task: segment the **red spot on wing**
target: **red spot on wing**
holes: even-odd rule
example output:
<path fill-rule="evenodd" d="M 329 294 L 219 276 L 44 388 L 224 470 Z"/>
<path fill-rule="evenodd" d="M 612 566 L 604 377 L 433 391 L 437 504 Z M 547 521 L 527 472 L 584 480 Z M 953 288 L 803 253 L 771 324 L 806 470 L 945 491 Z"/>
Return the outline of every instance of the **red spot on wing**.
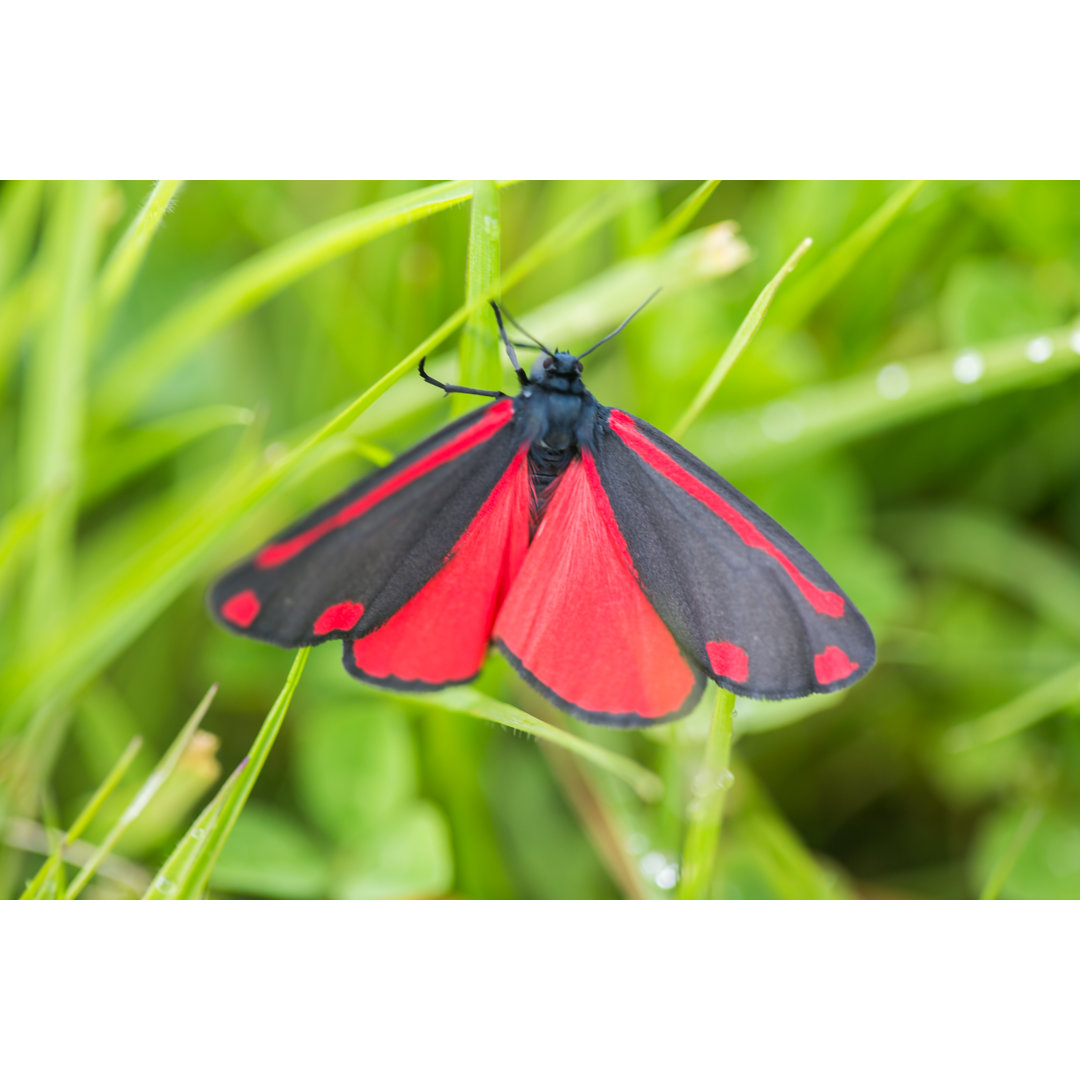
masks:
<path fill-rule="evenodd" d="M 519 569 L 528 547 L 531 492 L 526 451 L 523 447 L 441 567 L 424 587 L 380 628 L 352 642 L 352 658 L 359 670 L 374 677 L 437 685 L 467 680 L 477 674 L 484 661 L 497 611 Z"/>
<path fill-rule="evenodd" d="M 244 628 L 250 626 L 260 611 L 260 603 L 254 591 L 246 590 L 231 597 L 221 605 L 220 613 L 225 620 Z"/>
<path fill-rule="evenodd" d="M 352 629 L 363 615 L 364 608 L 361 603 L 345 601 L 332 605 L 324 610 L 313 623 L 313 632 L 318 635 L 324 635 L 336 630 L 346 631 Z"/>
<path fill-rule="evenodd" d="M 584 711 L 656 719 L 678 711 L 693 693 L 697 681 L 672 636 L 643 593 L 592 457 L 586 454 L 571 463 L 556 486 L 528 554 L 496 621 L 495 636 L 527 671 L 560 698 Z"/>
<path fill-rule="evenodd" d="M 851 660 L 842 649 L 834 645 L 830 645 L 821 653 L 815 655 L 814 660 L 815 677 L 820 684 L 825 685 L 845 678 L 859 668 L 859 664 Z"/>
<path fill-rule="evenodd" d="M 749 672 L 748 655 L 744 649 L 730 642 L 724 641 L 706 642 L 707 655 L 715 673 L 720 676 L 728 678 L 736 682 L 743 683 L 747 681 Z"/>
<path fill-rule="evenodd" d="M 843 615 L 845 608 L 844 598 L 836 593 L 822 589 L 808 580 L 782 551 L 775 546 L 757 527 L 722 497 L 694 476 L 639 431 L 630 416 L 617 410 L 610 412 L 610 425 L 623 442 L 655 469 L 712 510 L 731 527 L 745 544 L 763 551 L 777 561 L 812 607 L 820 613 L 836 618 Z"/>
<path fill-rule="evenodd" d="M 478 422 L 402 470 L 388 477 L 385 481 L 323 521 L 296 536 L 267 546 L 255 557 L 255 565 L 261 569 L 276 566 L 290 559 L 322 537 L 352 521 L 389 496 L 400 490 L 419 477 L 450 461 L 485 441 L 512 419 L 513 405 L 510 399 L 491 406 Z"/>

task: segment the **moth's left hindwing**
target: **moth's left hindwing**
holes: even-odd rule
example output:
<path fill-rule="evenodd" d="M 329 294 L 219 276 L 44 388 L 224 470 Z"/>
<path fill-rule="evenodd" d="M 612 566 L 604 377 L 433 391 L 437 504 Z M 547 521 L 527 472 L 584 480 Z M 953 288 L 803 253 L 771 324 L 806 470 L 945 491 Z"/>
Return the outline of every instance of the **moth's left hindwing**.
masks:
<path fill-rule="evenodd" d="M 332 638 L 347 638 L 346 667 L 357 676 L 391 684 L 434 686 L 471 677 L 479 667 L 490 636 L 490 625 L 504 572 L 503 548 L 528 528 L 527 479 L 520 436 L 515 434 L 513 401 L 501 399 L 454 422 L 383 469 L 366 478 L 267 543 L 252 558 L 232 569 L 212 587 L 209 600 L 212 611 L 229 629 L 285 647 L 314 645 Z M 434 583 L 446 581 L 442 571 L 451 563 L 464 568 L 463 550 L 469 550 L 469 576 L 458 584 L 473 595 L 468 621 L 447 622 L 435 647 L 456 654 L 448 668 L 446 656 L 432 658 L 424 604 L 417 601 Z M 378 640 L 376 670 L 369 673 L 350 644 L 357 639 L 371 640 L 410 604 L 415 617 L 388 649 L 389 634 Z M 502 491 L 496 513 L 492 514 L 492 496 Z"/>
<path fill-rule="evenodd" d="M 764 512 L 676 442 L 643 421 L 612 409 L 601 433 L 596 458 L 599 473 L 644 592 L 681 647 L 716 682 L 743 696 L 778 699 L 838 690 L 860 679 L 875 662 L 875 641 L 866 620 L 830 576 L 803 547 Z"/>

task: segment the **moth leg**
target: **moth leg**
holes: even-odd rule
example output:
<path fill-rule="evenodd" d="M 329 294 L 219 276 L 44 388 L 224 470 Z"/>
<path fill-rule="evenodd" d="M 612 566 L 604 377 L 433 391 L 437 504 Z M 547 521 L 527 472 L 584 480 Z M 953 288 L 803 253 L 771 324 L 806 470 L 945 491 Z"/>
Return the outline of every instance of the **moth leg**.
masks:
<path fill-rule="evenodd" d="M 499 399 L 509 396 L 501 391 L 487 391 L 443 383 L 429 375 L 425 370 L 426 356 L 419 362 L 419 373 L 424 381 L 441 389 L 447 394 L 458 393 L 489 397 Z"/>

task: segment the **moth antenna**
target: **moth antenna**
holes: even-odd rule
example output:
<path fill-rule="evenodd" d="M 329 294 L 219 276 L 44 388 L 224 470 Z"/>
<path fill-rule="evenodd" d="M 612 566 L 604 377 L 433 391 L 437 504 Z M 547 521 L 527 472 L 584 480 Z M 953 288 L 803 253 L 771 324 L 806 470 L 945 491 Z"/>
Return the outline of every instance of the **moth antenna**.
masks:
<path fill-rule="evenodd" d="M 661 290 L 658 288 L 641 304 L 628 316 L 624 320 L 617 328 L 597 342 L 584 352 L 578 355 L 576 359 L 580 360 L 613 338 L 622 331 L 625 327 Z"/>
<path fill-rule="evenodd" d="M 495 301 L 490 302 L 495 315 L 501 337 L 510 360 L 514 368 L 521 386 L 527 385 L 529 379 L 519 363 L 514 346 L 507 334 L 503 323 L 501 309 Z M 512 323 L 517 326 L 511 316 L 507 315 Z"/>

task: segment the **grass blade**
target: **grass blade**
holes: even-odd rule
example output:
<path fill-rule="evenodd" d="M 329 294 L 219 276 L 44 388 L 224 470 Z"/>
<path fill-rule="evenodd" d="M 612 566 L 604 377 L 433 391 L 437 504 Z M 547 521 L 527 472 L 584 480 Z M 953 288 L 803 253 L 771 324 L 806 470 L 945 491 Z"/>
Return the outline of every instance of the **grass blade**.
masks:
<path fill-rule="evenodd" d="M 977 719 L 956 725 L 948 730 L 943 737 L 945 748 L 956 753 L 1005 738 L 1032 726 L 1063 708 L 1080 700 L 1080 663 L 1061 672 L 1007 703 Z"/>
<path fill-rule="evenodd" d="M 636 255 L 651 255 L 660 252 L 685 231 L 720 184 L 721 180 L 710 180 L 704 182 L 681 203 L 659 226 L 636 251 Z"/>
<path fill-rule="evenodd" d="M 11 282 L 15 281 L 33 245 L 42 207 L 45 185 L 41 180 L 13 180 L 5 183 L 0 194 L 0 295 L 4 294 Z"/>
<path fill-rule="evenodd" d="M 777 317 L 780 324 L 788 327 L 800 325 L 853 268 L 870 247 L 877 241 L 908 206 L 927 181 L 912 181 L 888 198 L 882 206 L 829 253 L 786 297 Z"/>
<path fill-rule="evenodd" d="M 672 436 L 679 440 L 709 402 L 736 361 L 755 336 L 780 285 L 812 244 L 811 238 L 806 238 L 801 242 L 758 296 L 710 375 L 686 411 L 672 429 Z"/>
<path fill-rule="evenodd" d="M 68 899 L 75 899 L 80 893 L 127 829 L 139 816 L 175 768 L 185 750 L 190 743 L 207 712 L 217 691 L 217 684 L 213 684 L 159 762 L 90 859 L 72 882 L 68 892 Z"/>
<path fill-rule="evenodd" d="M 298 651 L 284 686 L 260 729 L 245 761 L 245 766 L 222 801 L 213 821 L 206 827 L 204 836 L 197 837 L 189 861 L 175 881 L 177 899 L 197 899 L 205 892 L 213 868 L 254 786 L 277 737 L 304 668 L 310 649 L 304 648 Z"/>
<path fill-rule="evenodd" d="M 401 695 L 420 704 L 488 720 L 552 743 L 575 754 L 625 781 L 644 800 L 655 803 L 663 794 L 663 784 L 660 777 L 635 761 L 591 742 L 553 725 L 548 724 L 517 708 L 491 698 L 468 686 L 449 688 L 434 694 L 416 695 Z"/>
<path fill-rule="evenodd" d="M 730 770 L 734 695 L 719 687 L 701 767 L 692 782 L 690 803 L 687 808 L 688 823 L 677 895 L 679 899 L 707 899 L 710 891 L 727 792 L 734 781 Z"/>
<path fill-rule="evenodd" d="M 71 576 L 77 500 L 75 482 L 80 472 L 87 348 L 84 311 L 95 259 L 99 228 L 99 208 L 104 185 L 98 182 L 68 182 L 61 188 L 49 223 L 47 264 L 52 284 L 49 316 L 26 377 L 20 449 L 24 495 L 31 500 L 46 491 L 61 489 L 40 524 L 34 554 L 27 573 L 23 627 L 24 636 L 32 641 L 45 635 L 65 604 Z"/>
<path fill-rule="evenodd" d="M 142 744 L 141 738 L 137 737 L 131 741 L 118 761 L 91 797 L 87 804 L 64 836 L 60 848 L 43 864 L 22 895 L 21 899 L 33 899 L 37 897 L 50 874 L 54 873 L 63 849 L 80 837 L 127 771 Z"/>
<path fill-rule="evenodd" d="M 113 438 L 101 440 L 91 447 L 88 457 L 86 482 L 82 485 L 81 497 L 84 505 L 93 505 L 122 485 L 166 461 L 202 438 L 230 426 L 247 426 L 254 422 L 254 413 L 249 409 L 224 405 L 211 405 L 190 410 L 138 428 Z"/>
<path fill-rule="evenodd" d="M 491 181 L 479 181 L 475 183 L 471 211 L 469 239 L 466 260 L 465 302 L 470 306 L 479 297 L 492 296 L 499 287 L 500 267 L 500 211 L 498 190 Z M 497 389 L 502 384 L 503 366 L 500 361 L 498 341 L 489 312 L 486 308 L 477 308 L 465 323 L 459 346 L 459 383 L 467 387 Z M 475 400 L 461 395 L 455 399 L 455 411 L 458 415 L 475 407 Z"/>
<path fill-rule="evenodd" d="M 980 895 L 980 900 L 996 900 L 1000 894 L 1020 856 L 1032 837 L 1044 815 L 1044 807 L 1033 805 L 1028 807 L 1020 821 L 1010 841 L 989 874 L 985 885 Z"/>
<path fill-rule="evenodd" d="M 225 803 L 231 796 L 249 763 L 249 759 L 245 756 L 214 797 L 200 813 L 193 824 L 154 877 L 142 898 L 146 900 L 177 900 L 178 882 L 187 880 L 190 876 L 194 860 L 204 848 L 210 829 L 214 828 L 219 820 Z"/>
<path fill-rule="evenodd" d="M 1071 345 L 1077 327 L 1069 325 L 1045 332 L 961 350 L 946 350 L 895 363 L 823 385 L 812 386 L 777 399 L 761 407 L 730 414 L 695 428 L 695 443 L 712 447 L 711 458 L 723 461 L 725 470 L 770 471 L 789 461 L 802 459 L 810 452 L 819 453 L 961 405 L 970 405 L 973 389 L 970 379 L 976 374 L 975 387 L 981 400 L 1024 387 L 1044 385 L 1061 379 L 1080 368 L 1080 352 Z M 1032 362 L 1027 350 L 1034 339 L 1044 344 L 1051 354 L 1045 362 Z"/>
<path fill-rule="evenodd" d="M 142 264 L 151 241 L 172 207 L 184 182 L 176 180 L 161 180 L 156 183 L 143 205 L 105 262 L 93 301 L 93 313 L 96 334 L 100 335 L 107 326 L 115 309 L 128 292 Z"/>
<path fill-rule="evenodd" d="M 258 254 L 233 269 L 191 301 L 184 304 L 123 353 L 102 380 L 98 396 L 98 409 L 107 423 L 116 423 L 128 416 L 142 400 L 188 351 L 218 330 L 309 273 L 336 258 L 394 230 L 466 201 L 473 192 L 469 182 L 451 182 L 421 189 L 326 221 Z"/>

